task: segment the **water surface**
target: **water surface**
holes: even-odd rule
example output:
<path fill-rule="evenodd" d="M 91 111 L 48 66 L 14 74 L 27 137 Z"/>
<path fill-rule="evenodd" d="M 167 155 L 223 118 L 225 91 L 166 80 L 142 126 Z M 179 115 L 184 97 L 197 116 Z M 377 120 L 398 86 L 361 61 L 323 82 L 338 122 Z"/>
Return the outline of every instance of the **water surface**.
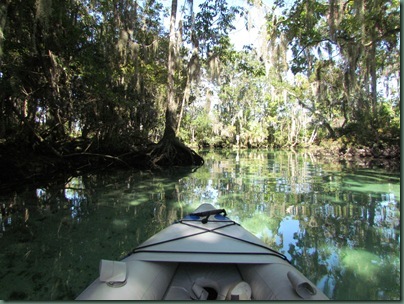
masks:
<path fill-rule="evenodd" d="M 292 263 L 333 300 L 394 300 L 400 298 L 400 172 L 392 173 L 379 168 L 368 168 L 350 163 L 326 162 L 309 154 L 266 151 L 234 151 L 204 154 L 206 164 L 195 172 L 173 170 L 159 174 L 122 171 L 85 175 L 71 178 L 63 183 L 51 183 L 38 188 L 28 188 L 22 191 L 0 195 L 2 210 L 0 221 L 0 300 L 73 300 L 98 274 L 99 259 L 118 259 L 152 235 L 203 203 L 210 203 L 227 211 L 228 215 L 273 248 L 285 254 Z"/>

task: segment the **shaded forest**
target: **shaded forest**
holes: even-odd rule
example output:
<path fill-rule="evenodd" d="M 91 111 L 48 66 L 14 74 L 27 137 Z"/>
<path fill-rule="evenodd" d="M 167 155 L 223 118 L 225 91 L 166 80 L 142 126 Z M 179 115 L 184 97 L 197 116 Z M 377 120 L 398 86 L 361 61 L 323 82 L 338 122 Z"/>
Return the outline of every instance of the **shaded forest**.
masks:
<path fill-rule="evenodd" d="M 302 149 L 315 146 L 339 154 L 356 153 L 362 156 L 391 158 L 399 163 L 400 113 L 400 1 L 336 1 L 298 0 L 290 5 L 281 0 L 272 2 L 269 6 L 260 1 L 246 1 L 238 7 L 225 0 L 185 1 L 172 0 L 169 8 L 164 1 L 101 0 L 4 0 L 0 6 L 0 182 L 38 179 L 43 176 L 117 165 L 132 168 L 151 169 L 172 166 L 201 166 L 204 160 L 192 149 L 233 147 Z M 246 30 L 254 29 L 253 11 L 260 11 L 265 21 L 259 30 L 258 43 L 237 50 L 229 36 L 237 20 L 243 20 Z"/>

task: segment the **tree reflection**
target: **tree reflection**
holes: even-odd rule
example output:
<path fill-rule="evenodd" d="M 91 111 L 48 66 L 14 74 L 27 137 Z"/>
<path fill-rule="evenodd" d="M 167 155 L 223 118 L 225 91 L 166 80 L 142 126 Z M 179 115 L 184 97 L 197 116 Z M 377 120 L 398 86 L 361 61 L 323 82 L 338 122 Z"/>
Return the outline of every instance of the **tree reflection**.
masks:
<path fill-rule="evenodd" d="M 322 282 L 326 286 L 331 283 L 334 287 L 328 291 L 328 295 L 335 298 L 350 300 L 371 299 L 375 300 L 382 298 L 392 289 L 399 290 L 397 279 L 400 273 L 397 254 L 400 246 L 399 241 L 390 238 L 391 230 L 398 232 L 400 227 L 395 223 L 381 220 L 386 212 L 397 214 L 398 210 L 396 204 L 392 203 L 384 208 L 378 208 L 377 198 L 373 196 L 362 195 L 363 206 L 358 204 L 334 205 L 328 204 L 318 207 L 314 205 L 309 208 L 301 208 L 301 206 L 294 206 L 287 210 L 300 220 L 300 230 L 295 234 L 296 244 L 291 244 L 288 251 L 294 264 L 311 279 L 315 282 Z M 393 279 L 383 280 L 386 269 L 390 269 Z M 356 290 L 352 293 L 346 292 L 347 288 Z M 339 293 L 333 295 L 334 290 Z M 367 287 L 363 287 L 364 281 Z M 338 258 L 334 257 L 336 252 Z M 392 255 L 397 257 L 392 259 Z"/>

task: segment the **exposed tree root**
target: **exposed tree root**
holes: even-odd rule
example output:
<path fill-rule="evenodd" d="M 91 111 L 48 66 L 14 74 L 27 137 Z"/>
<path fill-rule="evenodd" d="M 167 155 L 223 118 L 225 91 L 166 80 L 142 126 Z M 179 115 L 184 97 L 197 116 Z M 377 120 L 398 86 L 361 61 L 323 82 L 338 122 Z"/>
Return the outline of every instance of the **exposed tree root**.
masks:
<path fill-rule="evenodd" d="M 153 147 L 146 153 L 149 159 L 150 167 L 155 168 L 163 167 L 180 166 L 196 166 L 198 167 L 204 165 L 204 159 L 200 156 L 194 151 L 181 142 L 177 138 L 169 139 L 162 139 L 157 145 Z"/>

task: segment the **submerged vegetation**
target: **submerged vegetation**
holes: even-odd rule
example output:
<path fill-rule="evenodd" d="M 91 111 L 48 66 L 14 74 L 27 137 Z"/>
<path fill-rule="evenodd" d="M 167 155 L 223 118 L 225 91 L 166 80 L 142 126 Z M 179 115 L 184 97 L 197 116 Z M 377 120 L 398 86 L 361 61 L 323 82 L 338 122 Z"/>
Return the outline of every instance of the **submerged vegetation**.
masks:
<path fill-rule="evenodd" d="M 243 7 L 233 6 L 225 0 L 206 0 L 197 7 L 192 1 L 179 2 L 173 0 L 170 8 L 165 8 L 162 1 L 102 0 L 5 0 L 0 5 L 0 163 L 0 181 L 30 179 L 66 170 L 82 170 L 100 165 L 151 168 L 175 165 L 202 165 L 204 160 L 189 147 L 230 147 L 235 145 L 245 147 L 300 148 L 335 145 L 338 153 L 399 159 L 400 107 L 400 54 L 400 1 L 326 1 L 298 0 L 288 7 L 284 1 L 275 1 L 269 6 L 260 1 L 247 1 Z M 258 43 L 237 50 L 230 38 L 236 20 L 245 20 L 246 31 L 254 28 L 253 11 L 260 12 L 265 20 L 259 31 Z M 163 23 L 170 18 L 169 30 Z"/>

